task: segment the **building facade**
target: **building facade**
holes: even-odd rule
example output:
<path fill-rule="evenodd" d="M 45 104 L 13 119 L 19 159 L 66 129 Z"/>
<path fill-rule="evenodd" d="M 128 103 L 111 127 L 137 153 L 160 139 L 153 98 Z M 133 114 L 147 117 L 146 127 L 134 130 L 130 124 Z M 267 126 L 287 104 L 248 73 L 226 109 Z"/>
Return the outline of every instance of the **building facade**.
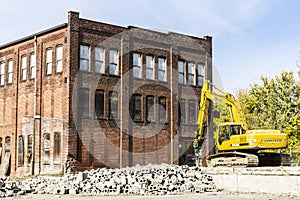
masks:
<path fill-rule="evenodd" d="M 165 33 L 131 26 L 122 27 L 80 18 L 79 13 L 70 11 L 68 15 L 68 22 L 10 43 L 0 46 L 0 133 L 1 169 L 2 173 L 32 174 L 62 174 L 69 168 L 70 159 L 76 160 L 75 170 L 81 170 L 102 167 L 123 167 L 137 164 L 164 163 L 186 164 L 193 153 L 191 146 L 197 126 L 198 101 L 204 79 L 212 81 L 212 37 L 199 38 L 171 32 Z M 208 136 L 204 146 L 204 154 L 207 155 L 211 148 L 212 136 Z"/>

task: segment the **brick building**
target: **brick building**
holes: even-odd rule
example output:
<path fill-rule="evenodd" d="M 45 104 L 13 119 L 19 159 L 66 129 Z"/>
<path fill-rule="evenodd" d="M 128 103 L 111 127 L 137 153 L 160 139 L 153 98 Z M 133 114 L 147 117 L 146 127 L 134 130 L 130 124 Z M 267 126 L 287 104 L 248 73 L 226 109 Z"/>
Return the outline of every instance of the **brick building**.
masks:
<path fill-rule="evenodd" d="M 76 166 L 78 170 L 101 167 L 123 167 L 137 164 L 160 163 L 172 163 L 183 164 L 188 162 L 188 155 L 194 153 L 190 146 L 197 128 L 197 115 L 199 96 L 204 78 L 212 81 L 212 37 L 199 38 L 171 32 L 165 33 L 131 26 L 122 27 L 80 18 L 78 12 L 68 12 L 68 22 L 7 44 L 0 46 L 0 130 L 1 170 L 23 175 L 32 173 L 37 174 L 59 174 L 65 172 L 68 159 L 73 158 L 77 160 Z M 208 155 L 212 139 L 208 136 L 204 146 L 204 152 Z"/>

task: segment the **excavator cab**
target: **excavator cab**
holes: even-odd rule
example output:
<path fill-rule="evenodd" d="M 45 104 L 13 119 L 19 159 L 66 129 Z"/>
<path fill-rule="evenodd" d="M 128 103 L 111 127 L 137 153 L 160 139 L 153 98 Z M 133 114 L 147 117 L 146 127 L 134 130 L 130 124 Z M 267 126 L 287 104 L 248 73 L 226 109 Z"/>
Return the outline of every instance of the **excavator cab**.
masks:
<path fill-rule="evenodd" d="M 219 142 L 215 145 L 222 145 L 223 142 L 229 140 L 230 140 L 231 136 L 236 135 L 240 135 L 244 133 L 245 131 L 243 129 L 241 124 L 235 123 L 223 123 L 219 125 L 218 133 L 217 138 L 217 142 Z"/>

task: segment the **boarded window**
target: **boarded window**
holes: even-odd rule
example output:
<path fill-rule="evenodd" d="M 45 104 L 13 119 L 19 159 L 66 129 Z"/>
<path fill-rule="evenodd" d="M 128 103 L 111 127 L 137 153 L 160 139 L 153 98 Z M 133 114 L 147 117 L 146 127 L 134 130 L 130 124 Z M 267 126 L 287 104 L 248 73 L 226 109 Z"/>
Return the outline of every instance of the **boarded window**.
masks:
<path fill-rule="evenodd" d="M 19 136 L 18 141 L 18 165 L 19 167 L 24 166 L 24 143 L 23 136 Z"/>
<path fill-rule="evenodd" d="M 137 94 L 135 94 L 131 97 L 130 102 L 130 106 L 129 104 L 130 109 L 130 113 L 132 120 L 141 121 L 142 119 L 142 108 L 141 95 Z"/>
<path fill-rule="evenodd" d="M 104 118 L 104 91 L 102 90 L 96 90 L 95 95 L 95 112 L 96 118 Z"/>
<path fill-rule="evenodd" d="M 165 123 L 166 121 L 166 113 L 167 115 L 166 108 L 166 97 L 159 97 L 159 122 L 161 123 Z"/>
<path fill-rule="evenodd" d="M 59 163 L 60 163 L 61 159 L 61 134 L 59 132 L 55 132 L 54 135 L 54 152 L 53 154 L 54 162 Z"/>
<path fill-rule="evenodd" d="M 44 160 L 43 158 L 44 164 L 50 164 L 50 143 L 51 145 L 50 138 L 50 133 L 44 133 Z"/>

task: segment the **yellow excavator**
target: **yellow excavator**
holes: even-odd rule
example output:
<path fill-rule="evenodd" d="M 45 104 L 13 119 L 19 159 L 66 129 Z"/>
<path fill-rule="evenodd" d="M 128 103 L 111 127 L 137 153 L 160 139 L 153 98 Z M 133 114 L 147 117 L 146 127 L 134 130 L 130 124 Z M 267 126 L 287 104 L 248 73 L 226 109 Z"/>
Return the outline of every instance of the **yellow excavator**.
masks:
<path fill-rule="evenodd" d="M 231 93 L 227 93 L 216 87 L 208 81 L 205 80 L 201 91 L 198 120 L 199 128 L 197 132 L 195 132 L 194 148 L 196 159 L 196 164 L 199 165 L 201 160 L 201 147 L 204 140 L 204 135 L 207 130 L 206 125 L 207 115 L 210 104 L 215 101 L 221 101 L 229 110 L 231 121 L 219 124 L 218 127 L 218 131 L 215 140 L 216 153 L 207 157 L 207 164 L 209 167 L 224 166 L 237 166 L 244 167 L 267 166 L 287 166 L 291 165 L 291 157 L 287 154 L 279 153 L 265 150 L 272 150 L 283 149 L 287 147 L 287 135 L 282 133 L 278 130 L 267 129 L 257 130 L 248 130 L 245 118 L 241 108 L 238 102 Z M 215 133 L 207 133 L 211 135 Z"/>

